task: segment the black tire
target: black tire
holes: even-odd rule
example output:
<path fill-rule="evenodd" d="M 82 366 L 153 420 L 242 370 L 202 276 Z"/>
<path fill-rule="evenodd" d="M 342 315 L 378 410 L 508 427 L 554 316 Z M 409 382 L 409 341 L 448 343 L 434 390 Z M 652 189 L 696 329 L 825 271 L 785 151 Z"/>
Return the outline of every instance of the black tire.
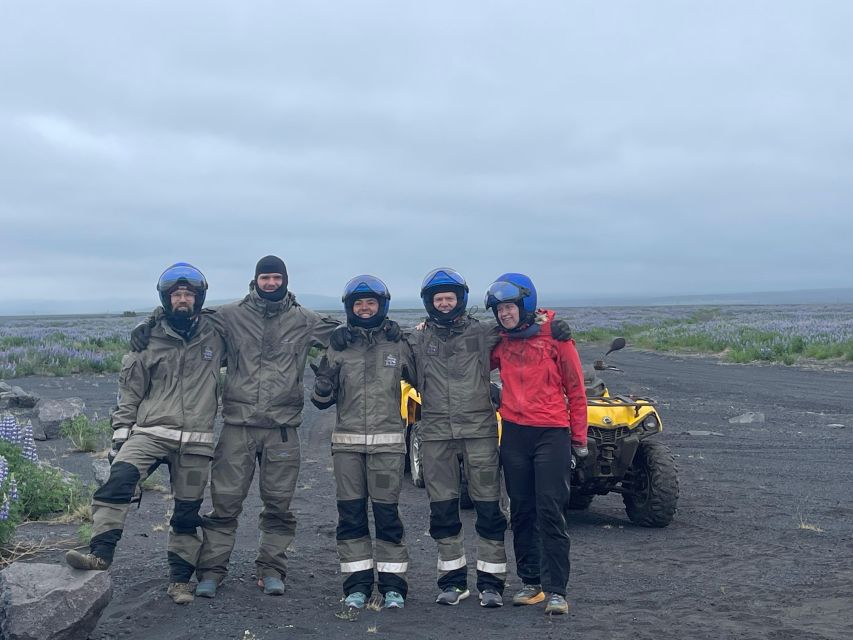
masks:
<path fill-rule="evenodd" d="M 626 492 L 622 495 L 628 517 L 635 524 L 646 527 L 665 527 L 670 524 L 676 512 L 679 490 L 676 464 L 670 449 L 660 442 L 647 441 L 640 444 L 628 475 L 622 485 Z"/>
<path fill-rule="evenodd" d="M 572 489 L 570 494 L 569 509 L 574 510 L 585 510 L 589 508 L 596 494 L 584 494 Z"/>
<path fill-rule="evenodd" d="M 410 443 L 410 470 L 412 482 L 417 488 L 425 488 L 425 483 L 423 473 L 421 447 L 421 442 L 417 422 L 411 426 Z"/>

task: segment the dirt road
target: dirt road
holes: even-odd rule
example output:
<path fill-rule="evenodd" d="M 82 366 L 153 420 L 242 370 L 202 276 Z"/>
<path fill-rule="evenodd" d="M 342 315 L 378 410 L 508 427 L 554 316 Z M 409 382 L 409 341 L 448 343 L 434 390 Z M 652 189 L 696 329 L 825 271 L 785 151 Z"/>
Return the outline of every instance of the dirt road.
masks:
<path fill-rule="evenodd" d="M 114 597 L 91 638 L 243 638 L 246 630 L 258 638 L 487 638 L 750 639 L 853 639 L 853 411 L 853 371 L 828 371 L 778 366 L 724 365 L 707 358 L 684 358 L 625 351 L 610 357 L 625 373 L 608 373 L 606 379 L 614 392 L 647 394 L 660 399 L 665 431 L 661 438 L 677 453 L 682 494 L 674 523 L 664 530 L 636 528 L 626 519 L 620 496 L 597 497 L 588 512 L 574 512 L 570 616 L 550 619 L 537 607 L 484 610 L 474 596 L 455 608 L 434 605 L 435 547 L 428 534 L 426 493 L 406 482 L 401 506 L 412 560 L 410 596 L 404 610 L 342 616 L 334 539 L 336 519 L 329 442 L 333 411 L 320 413 L 308 404 L 302 429 L 303 465 L 294 506 L 300 521 L 284 598 L 262 596 L 252 574 L 259 502 L 254 488 L 243 515 L 230 576 L 214 600 L 199 600 L 181 609 L 166 597 L 165 532 L 161 529 L 169 503 L 162 494 L 148 493 L 140 511 L 132 511 L 113 566 Z M 83 396 L 90 407 L 108 408 L 115 390 L 114 377 L 80 377 L 61 379 L 22 379 L 15 382 L 46 397 Z M 728 424 L 728 419 L 748 411 L 764 412 L 766 422 L 740 425 Z M 59 458 L 64 466 L 83 468 L 81 453 Z M 599 354 L 582 347 L 584 363 Z M 512 571 L 507 592 L 520 586 Z M 465 512 L 465 530 L 473 531 L 470 512 Z M 687 435 L 687 431 L 714 432 L 710 435 Z M 40 447 L 45 456 L 55 441 Z"/>

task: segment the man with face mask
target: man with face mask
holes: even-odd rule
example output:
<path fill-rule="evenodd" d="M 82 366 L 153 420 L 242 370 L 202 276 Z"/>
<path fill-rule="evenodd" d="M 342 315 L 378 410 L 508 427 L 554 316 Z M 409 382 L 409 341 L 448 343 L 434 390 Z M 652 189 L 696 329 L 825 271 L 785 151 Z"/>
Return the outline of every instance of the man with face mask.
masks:
<path fill-rule="evenodd" d="M 289 289 L 285 263 L 278 256 L 268 255 L 258 261 L 248 296 L 207 313 L 226 341 L 228 366 L 223 397 L 223 429 L 216 447 L 211 474 L 211 496 L 214 509 L 203 518 L 204 539 L 198 562 L 198 596 L 214 597 L 218 586 L 225 576 L 236 538 L 238 520 L 257 466 L 263 509 L 259 518 L 260 538 L 256 567 L 258 585 L 266 595 L 283 595 L 287 565 L 287 548 L 295 536 L 296 519 L 290 508 L 300 465 L 300 446 L 297 428 L 301 423 L 304 400 L 303 374 L 310 347 L 327 347 L 330 334 L 340 323 L 300 306 Z M 133 345 L 141 347 L 142 337 L 137 331 L 141 325 L 134 330 Z"/>
<path fill-rule="evenodd" d="M 208 316 L 201 313 L 207 287 L 206 279 L 196 268 L 186 263 L 177 263 L 162 273 L 157 286 L 164 312 L 150 330 L 150 347 L 143 353 L 130 353 L 124 357 L 120 374 L 118 406 L 112 416 L 113 433 L 109 480 L 95 493 L 92 504 L 93 534 L 88 555 L 71 550 L 66 555 L 67 564 L 77 569 L 104 570 L 110 566 L 136 486 L 164 463 L 169 466 L 174 503 L 170 524 L 167 556 L 171 575 L 168 593 L 177 604 L 186 604 L 194 600 L 189 581 L 195 570 L 201 542 L 197 529 L 201 523 L 199 512 L 208 478 L 214 443 L 213 423 L 218 406 L 218 374 L 226 346 Z"/>

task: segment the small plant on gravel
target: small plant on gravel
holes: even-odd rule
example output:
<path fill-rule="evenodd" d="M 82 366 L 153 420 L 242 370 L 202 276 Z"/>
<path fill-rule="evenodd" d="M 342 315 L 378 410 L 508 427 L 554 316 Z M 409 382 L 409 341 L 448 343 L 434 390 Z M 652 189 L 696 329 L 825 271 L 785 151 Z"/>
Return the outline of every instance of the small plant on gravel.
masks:
<path fill-rule="evenodd" d="M 112 433 L 112 429 L 108 420 L 89 419 L 86 415 L 82 414 L 62 423 L 59 430 L 62 436 L 68 438 L 75 449 L 82 452 L 93 452 L 102 448 L 109 439 Z"/>
<path fill-rule="evenodd" d="M 89 544 L 93 535 L 93 526 L 91 522 L 83 522 L 77 530 L 77 535 L 81 543 L 85 545 Z"/>

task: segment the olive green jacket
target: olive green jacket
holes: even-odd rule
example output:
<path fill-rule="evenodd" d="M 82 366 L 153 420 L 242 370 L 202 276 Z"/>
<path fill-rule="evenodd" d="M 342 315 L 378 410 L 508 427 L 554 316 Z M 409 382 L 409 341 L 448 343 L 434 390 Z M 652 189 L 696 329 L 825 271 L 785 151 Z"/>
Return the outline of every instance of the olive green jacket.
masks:
<path fill-rule="evenodd" d="M 332 436 L 332 451 L 349 451 L 371 453 L 406 453 L 405 424 L 401 415 L 401 379 L 404 366 L 412 379 L 415 371 L 413 354 L 410 346 L 404 339 L 394 343 L 386 338 L 384 327 L 368 330 L 350 326 L 354 339 L 344 351 L 327 350 L 329 365 L 338 371 L 336 378 L 337 388 L 329 398 L 313 394 L 312 401 L 321 409 L 336 404 L 337 420 Z"/>
<path fill-rule="evenodd" d="M 428 319 L 422 330 L 413 331 L 408 337 L 414 351 L 418 383 L 417 388 L 421 395 L 421 409 L 420 434 L 423 440 L 438 440 L 485 437 L 495 437 L 497 433 L 497 419 L 489 396 L 490 351 L 501 339 L 494 325 L 484 325 L 470 315 L 465 315 L 448 328 Z"/>
<path fill-rule="evenodd" d="M 112 414 L 113 439 L 126 440 L 130 433 L 140 433 L 177 442 L 183 451 L 212 456 L 214 447 L 213 423 L 218 406 L 219 372 L 225 353 L 225 344 L 210 319 L 202 314 L 195 333 L 188 343 L 172 329 L 161 315 L 151 331 L 151 339 L 146 350 L 139 353 L 131 352 L 124 356 L 119 377 L 118 407 Z"/>
<path fill-rule="evenodd" d="M 311 346 L 327 348 L 330 335 L 339 323 L 332 319 L 318 314 L 299 305 L 291 292 L 280 302 L 266 301 L 253 291 L 240 301 L 222 306 L 205 314 L 212 319 L 224 337 L 227 347 L 227 370 L 223 400 L 223 416 L 225 423 L 230 425 L 272 428 L 301 425 L 304 400 L 303 374 Z"/>

